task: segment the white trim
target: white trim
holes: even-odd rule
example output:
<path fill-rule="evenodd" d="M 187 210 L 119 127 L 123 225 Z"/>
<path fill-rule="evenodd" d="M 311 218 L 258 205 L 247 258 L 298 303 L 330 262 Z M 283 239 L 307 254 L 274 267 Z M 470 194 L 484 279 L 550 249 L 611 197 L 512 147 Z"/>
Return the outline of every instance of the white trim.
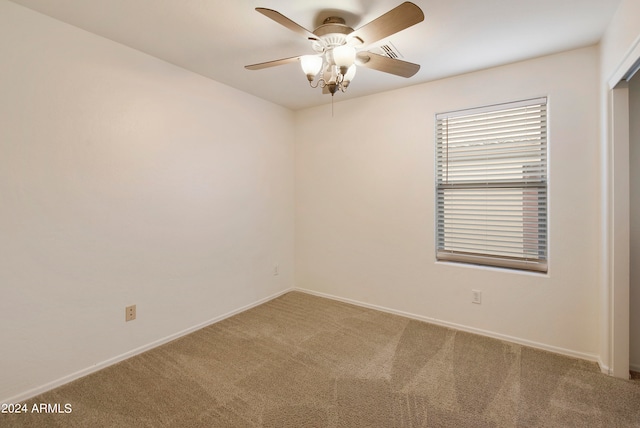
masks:
<path fill-rule="evenodd" d="M 597 361 L 596 361 L 600 368 L 602 374 L 611 375 L 612 373 L 611 368 L 606 365 L 603 362 L 601 358 L 602 357 L 598 357 Z"/>
<path fill-rule="evenodd" d="M 297 291 L 354 305 L 393 314 L 445 327 L 493 338 L 547 351 L 563 355 L 590 361 L 598 363 L 603 371 L 608 369 L 600 363 L 599 355 L 571 350 L 528 340 L 468 326 L 397 310 L 391 308 L 380 306 L 316 291 L 295 287 L 293 291 Z"/>
<path fill-rule="evenodd" d="M 629 331 L 630 327 L 629 314 L 629 298 L 630 282 L 629 273 L 630 241 L 629 174 L 629 120 L 628 84 L 623 81 L 609 92 L 609 126 L 611 150 L 611 185 L 610 189 L 611 215 L 610 219 L 611 228 L 610 249 L 611 253 L 610 266 L 610 283 L 611 293 L 609 315 L 610 313 L 610 359 L 609 363 L 612 375 L 621 378 L 628 379 L 629 367 Z"/>
<path fill-rule="evenodd" d="M 622 78 L 628 82 L 629 82 L 638 71 L 640 71 L 640 58 L 637 59 L 635 63 L 631 66 L 629 70 Z"/>
<path fill-rule="evenodd" d="M 640 364 L 630 364 L 629 366 L 631 371 L 637 372 L 640 373 Z"/>
<path fill-rule="evenodd" d="M 601 94 L 601 115 L 604 115 L 604 121 L 601 117 L 600 138 L 601 143 L 600 150 L 600 212 L 601 216 L 600 223 L 601 250 L 600 259 L 601 271 L 599 280 L 600 288 L 600 301 L 601 321 L 599 325 L 600 343 L 599 347 L 601 358 L 605 358 L 606 364 L 601 364 L 601 368 L 606 366 L 608 370 L 612 360 L 612 318 L 611 311 L 612 289 L 611 282 L 612 244 L 611 232 L 612 228 L 611 220 L 613 208 L 612 197 L 612 147 L 609 135 L 609 89 L 603 87 Z"/>
<path fill-rule="evenodd" d="M 53 381 L 29 390 L 15 396 L 0 400 L 0 403 L 19 403 L 38 395 L 98 371 L 122 361 L 152 349 L 206 327 L 272 300 L 294 290 L 293 288 L 289 288 L 214 318 L 165 337 L 106 360 Z"/>
<path fill-rule="evenodd" d="M 631 76 L 627 76 L 628 72 L 633 71 L 631 69 L 636 63 L 640 57 L 640 37 L 639 35 L 631 45 L 624 57 L 616 69 L 612 74 L 608 81 L 609 89 L 613 89 L 620 81 L 626 78 L 631 78 Z"/>

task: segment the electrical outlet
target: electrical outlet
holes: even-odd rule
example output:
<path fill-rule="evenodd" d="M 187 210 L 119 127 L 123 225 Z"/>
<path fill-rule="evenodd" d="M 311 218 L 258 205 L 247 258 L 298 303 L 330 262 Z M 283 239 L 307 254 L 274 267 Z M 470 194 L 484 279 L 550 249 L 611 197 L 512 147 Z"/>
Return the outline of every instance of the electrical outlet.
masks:
<path fill-rule="evenodd" d="M 273 275 L 275 276 L 279 275 L 279 265 L 277 264 L 275 264 L 273 268 Z"/>
<path fill-rule="evenodd" d="M 472 303 L 477 304 L 481 304 L 482 296 L 482 291 L 480 290 L 472 290 Z"/>
<path fill-rule="evenodd" d="M 136 319 L 136 305 L 131 305 L 133 306 L 127 306 L 125 309 L 125 321 L 131 321 Z"/>

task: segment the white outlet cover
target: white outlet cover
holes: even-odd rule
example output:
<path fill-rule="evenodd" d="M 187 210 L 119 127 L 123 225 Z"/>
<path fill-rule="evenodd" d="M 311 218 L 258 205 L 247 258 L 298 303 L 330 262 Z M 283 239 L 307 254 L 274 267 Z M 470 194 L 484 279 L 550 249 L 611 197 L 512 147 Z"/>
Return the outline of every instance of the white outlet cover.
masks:
<path fill-rule="evenodd" d="M 481 304 L 482 296 L 482 291 L 480 290 L 472 290 L 472 303 L 479 304 Z"/>

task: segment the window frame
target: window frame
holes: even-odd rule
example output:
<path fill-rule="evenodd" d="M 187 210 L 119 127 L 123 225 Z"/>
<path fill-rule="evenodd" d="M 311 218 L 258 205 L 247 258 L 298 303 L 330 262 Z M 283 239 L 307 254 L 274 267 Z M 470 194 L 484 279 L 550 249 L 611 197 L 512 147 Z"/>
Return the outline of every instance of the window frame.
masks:
<path fill-rule="evenodd" d="M 547 96 L 435 114 L 434 146 L 435 150 L 434 164 L 435 178 L 435 246 L 436 261 L 460 263 L 543 273 L 548 273 L 549 198 L 548 111 L 549 102 Z M 532 165 L 522 161 L 522 178 L 507 181 L 487 178 L 483 180 L 449 181 L 450 164 L 448 151 L 444 154 L 445 144 L 447 151 L 451 145 L 447 127 L 447 137 L 441 130 L 443 121 L 451 119 L 464 119 L 476 115 L 494 117 L 505 117 L 507 111 L 525 108 L 540 108 L 539 137 L 539 148 L 531 151 L 539 150 L 541 159 L 533 166 L 538 169 L 533 174 L 526 169 Z M 469 212 L 476 211 L 474 200 L 481 200 L 480 196 L 474 197 L 471 189 L 484 190 L 486 200 L 492 199 L 488 195 L 495 196 L 496 189 L 511 189 L 511 201 L 521 201 L 521 229 L 515 231 L 520 234 L 521 254 L 515 256 L 504 253 L 499 255 L 501 245 L 510 245 L 514 243 L 497 243 L 503 232 L 497 232 L 493 235 L 487 233 L 484 240 L 473 238 L 456 238 L 456 226 L 447 226 L 447 219 L 451 219 L 457 209 L 445 207 L 472 200 Z M 461 251 L 473 243 L 485 243 L 485 248 L 495 244 L 497 249 L 481 251 L 476 248 L 470 252 Z M 506 202 L 497 202 L 486 209 L 489 214 L 499 213 L 502 208 L 495 208 Z M 507 162 L 512 167 L 520 162 L 517 156 L 510 155 Z M 468 145 L 486 146 L 489 153 L 492 148 L 480 139 Z M 497 137 L 494 142 L 499 150 L 503 143 L 507 147 L 514 142 L 502 142 Z M 471 192 L 457 200 L 454 192 Z M 457 244 L 445 245 L 446 241 L 451 242 L 460 239 L 462 243 L 457 249 Z M 494 168 L 489 170 L 494 176 L 503 171 L 495 168 L 495 161 Z M 469 173 L 473 168 L 467 167 L 465 174 L 472 175 L 476 172 Z M 479 215 L 471 220 L 479 222 Z M 512 196 L 522 191 L 522 196 Z M 472 234 L 478 235 L 477 231 L 472 229 Z M 447 197 L 448 190 L 450 202 L 446 202 Z M 485 225 L 484 232 L 491 228 Z M 535 180 L 537 172 L 541 175 Z M 537 228 L 530 228 L 534 223 Z M 535 143 L 530 145 L 535 148 Z"/>

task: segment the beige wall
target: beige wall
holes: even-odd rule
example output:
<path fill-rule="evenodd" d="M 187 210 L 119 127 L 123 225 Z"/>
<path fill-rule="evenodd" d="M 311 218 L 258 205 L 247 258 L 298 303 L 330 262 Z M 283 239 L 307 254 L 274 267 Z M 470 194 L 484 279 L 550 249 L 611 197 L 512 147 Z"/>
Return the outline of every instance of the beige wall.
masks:
<path fill-rule="evenodd" d="M 114 359 L 292 287 L 293 279 L 293 112 L 5 1 L 0 0 L 0 379 L 0 400 L 24 396 Z M 138 320 L 124 323 L 124 307 L 136 303 Z M 278 263 L 280 275 L 273 276 L 273 265 Z"/>
<path fill-rule="evenodd" d="M 622 0 L 601 41 L 601 65 L 602 79 L 606 82 L 617 72 L 628 56 L 632 48 L 637 45 L 640 37 L 640 3 L 636 0 Z"/>
<path fill-rule="evenodd" d="M 598 49 L 591 47 L 446 79 L 336 104 L 333 119 L 327 106 L 299 111 L 296 123 L 296 287 L 416 315 L 421 318 L 594 360 L 598 359 L 599 259 L 599 154 Z M 549 96 L 550 243 L 548 276 L 435 262 L 434 225 L 434 114 L 442 112 L 540 96 Z M 483 290 L 483 305 L 471 304 L 472 289 Z"/>

